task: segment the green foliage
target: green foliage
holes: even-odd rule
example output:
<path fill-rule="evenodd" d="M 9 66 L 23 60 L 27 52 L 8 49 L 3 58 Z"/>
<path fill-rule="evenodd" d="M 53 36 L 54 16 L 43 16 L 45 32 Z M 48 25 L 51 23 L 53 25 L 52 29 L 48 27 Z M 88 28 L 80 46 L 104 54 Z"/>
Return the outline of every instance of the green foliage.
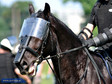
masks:
<path fill-rule="evenodd" d="M 19 2 L 15 2 L 11 7 L 7 7 L 2 5 L 0 5 L 0 40 L 1 40 L 6 37 L 10 35 L 12 35 L 12 24 L 16 24 L 14 23 L 12 23 L 12 10 L 13 8 L 18 11 L 19 9 L 20 13 L 20 25 L 19 23 L 20 27 L 24 19 L 25 18 L 29 16 L 28 7 L 29 9 L 29 3 L 33 3 L 31 2 L 26 2 L 28 1 L 23 2 L 17 1 Z M 17 20 L 19 18 L 17 15 Z M 16 22 L 17 24 L 17 21 Z"/>
<path fill-rule="evenodd" d="M 6 37 L 6 36 L 11 35 L 11 29 L 10 31 L 11 28 L 11 24 L 10 26 L 11 22 L 11 18 L 9 17 L 11 17 L 11 13 L 9 8 L 4 6 L 0 6 L 0 40 L 1 40 Z"/>
<path fill-rule="evenodd" d="M 6 38 L 6 34 L 9 35 L 10 35 L 10 30 L 8 29 L 8 25 L 6 24 L 4 19 L 2 18 L 0 18 L 0 35 L 2 38 L 0 40 L 4 38 L 5 36 Z M 4 32 L 5 30 L 5 34 Z"/>
<path fill-rule="evenodd" d="M 21 25 L 23 22 L 23 20 L 29 16 L 29 3 L 33 3 L 29 1 L 30 2 L 25 1 L 25 2 L 18 1 L 14 3 L 11 7 L 12 10 L 13 8 L 17 10 L 20 10 L 21 20 Z"/>
<path fill-rule="evenodd" d="M 93 31 L 93 35 L 94 37 L 97 36 L 98 32 L 98 30 L 97 25 Z"/>
<path fill-rule="evenodd" d="M 54 78 L 53 73 L 49 79 L 46 78 L 48 71 L 48 69 L 49 67 L 47 63 L 45 63 L 42 71 L 42 79 L 41 84 L 53 84 L 54 80 Z"/>
<path fill-rule="evenodd" d="M 17 1 L 19 2 L 15 2 L 11 7 L 12 8 L 14 8 L 21 11 L 21 18 L 24 18 L 29 16 L 29 12 L 28 7 L 29 9 L 29 3 L 33 3 L 31 2 L 25 2 Z"/>

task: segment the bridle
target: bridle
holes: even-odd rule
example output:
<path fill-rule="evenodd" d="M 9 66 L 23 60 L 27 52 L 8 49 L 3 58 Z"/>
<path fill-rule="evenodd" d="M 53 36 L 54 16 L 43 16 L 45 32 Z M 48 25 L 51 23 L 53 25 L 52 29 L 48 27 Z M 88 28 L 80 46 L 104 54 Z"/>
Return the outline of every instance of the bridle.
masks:
<path fill-rule="evenodd" d="M 20 46 L 19 52 L 21 52 L 21 50 L 27 51 L 34 55 L 34 56 L 38 57 L 36 61 L 38 65 L 39 64 L 44 60 L 46 60 L 49 66 L 53 72 L 56 77 L 58 82 L 61 84 L 63 84 L 62 79 L 61 81 L 61 77 L 58 77 L 55 71 L 51 66 L 48 60 L 49 59 L 56 57 L 58 58 L 58 65 L 60 65 L 60 60 L 59 62 L 59 60 L 63 53 L 64 55 L 66 52 L 66 54 L 71 52 L 76 51 L 80 49 L 84 49 L 84 50 L 87 54 L 88 55 L 88 59 L 90 59 L 97 73 L 98 79 L 99 79 L 99 83 L 101 84 L 101 80 L 100 77 L 101 77 L 104 83 L 105 84 L 106 84 L 104 78 L 97 65 L 93 58 L 90 54 L 87 48 L 85 47 L 88 46 L 83 44 L 82 46 L 75 48 L 69 50 L 64 52 L 60 52 L 55 55 L 48 57 L 44 57 L 42 56 L 44 48 L 45 48 L 47 40 L 49 34 L 50 32 L 51 37 L 53 37 L 52 32 L 51 32 L 49 27 L 48 26 L 48 31 L 47 29 L 44 39 L 43 37 L 43 41 L 41 47 L 41 53 L 39 54 L 36 52 L 39 50 L 36 50 L 36 51 L 24 44 Z M 86 76 L 87 72 L 87 68 L 88 68 L 89 61 L 87 59 L 85 70 L 83 74 L 80 78 L 80 80 L 75 84 L 80 84 L 82 79 Z M 31 38 L 26 36 L 26 40 L 23 41 L 28 42 L 30 39 Z M 60 66 L 59 67 L 59 73 L 61 73 L 60 70 Z M 21 56 L 20 56 L 19 60 L 23 57 Z M 15 61 L 19 61 L 17 60 L 15 59 Z"/>

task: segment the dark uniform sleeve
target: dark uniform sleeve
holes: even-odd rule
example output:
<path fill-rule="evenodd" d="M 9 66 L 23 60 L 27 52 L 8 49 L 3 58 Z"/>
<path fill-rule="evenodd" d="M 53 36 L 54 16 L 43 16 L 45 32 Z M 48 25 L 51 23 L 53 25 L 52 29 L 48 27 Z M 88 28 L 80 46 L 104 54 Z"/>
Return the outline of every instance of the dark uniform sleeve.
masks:
<path fill-rule="evenodd" d="M 94 28 L 96 26 L 95 19 L 95 10 L 96 4 L 92 9 L 89 21 L 88 23 L 90 23 L 94 25 Z"/>
<path fill-rule="evenodd" d="M 13 63 L 15 56 L 13 53 L 11 57 L 12 57 L 12 59 L 13 69 L 17 68 L 15 64 Z"/>

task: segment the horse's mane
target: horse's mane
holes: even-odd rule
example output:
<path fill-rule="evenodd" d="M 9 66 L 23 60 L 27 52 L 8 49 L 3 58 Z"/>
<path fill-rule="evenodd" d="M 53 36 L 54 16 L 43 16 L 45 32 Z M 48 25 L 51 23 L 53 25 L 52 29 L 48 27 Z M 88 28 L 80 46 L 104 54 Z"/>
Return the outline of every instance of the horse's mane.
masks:
<path fill-rule="evenodd" d="M 56 17 L 51 13 L 50 12 L 50 16 L 55 22 L 56 20 L 57 24 L 59 24 L 63 26 L 63 29 L 67 30 L 67 34 L 68 32 L 71 36 L 75 37 L 75 39 L 79 40 L 78 36 L 71 30 L 68 26 Z"/>
<path fill-rule="evenodd" d="M 57 23 L 55 24 L 62 26 L 60 27 L 64 29 L 63 30 L 67 31 L 67 35 L 68 34 L 72 37 L 79 42 L 80 42 L 80 41 L 77 35 L 64 23 L 56 17 L 51 13 L 49 15 L 49 20 L 53 20 L 51 22 Z M 39 10 L 38 13 L 40 13 L 40 14 L 44 11 Z"/>

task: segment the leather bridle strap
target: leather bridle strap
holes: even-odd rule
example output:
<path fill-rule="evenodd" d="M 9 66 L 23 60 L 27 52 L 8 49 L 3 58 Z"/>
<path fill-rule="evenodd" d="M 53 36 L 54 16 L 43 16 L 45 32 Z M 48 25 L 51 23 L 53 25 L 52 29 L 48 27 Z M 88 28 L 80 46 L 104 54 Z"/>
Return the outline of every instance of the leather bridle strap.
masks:
<path fill-rule="evenodd" d="M 57 53 L 56 55 L 53 55 L 49 57 L 46 57 L 46 59 L 50 59 L 54 57 L 57 57 L 57 55 L 61 57 L 58 58 L 62 57 L 60 55 L 69 53 L 75 51 L 82 49 L 87 46 L 85 45 L 86 46 L 82 46 L 68 50 L 64 52 Z M 44 60 L 44 59 L 43 58 L 43 60 Z"/>
<path fill-rule="evenodd" d="M 21 47 L 27 50 L 25 51 L 28 51 L 32 54 L 37 57 L 39 56 L 39 54 L 31 48 L 27 46 L 23 46 Z"/>
<path fill-rule="evenodd" d="M 83 46 L 76 48 L 74 48 L 64 52 L 58 53 L 55 55 L 48 57 L 44 58 L 46 59 L 50 59 L 54 57 L 57 57 L 57 55 L 61 57 L 62 54 L 70 53 L 71 52 L 76 51 L 80 49 L 84 48 L 84 49 L 92 63 L 96 71 L 98 78 L 100 84 L 101 84 L 101 83 L 100 79 L 101 81 L 100 76 L 102 79 L 104 84 L 106 84 L 106 83 L 103 76 L 98 67 L 92 56 L 90 54 L 86 47 L 86 45 L 83 45 Z M 77 83 L 78 84 L 80 84 L 81 80 L 85 77 L 87 71 L 87 67 L 85 70 L 85 71 L 83 75 L 82 75 L 80 79 Z M 88 65 L 87 63 L 86 67 L 88 66 Z M 43 58 L 43 60 L 44 60 L 44 59 Z"/>
<path fill-rule="evenodd" d="M 45 47 L 44 47 L 46 43 L 46 41 L 48 36 L 46 36 L 45 40 L 44 41 L 42 46 L 42 50 L 41 50 L 42 52 L 41 52 L 41 55 L 43 60 L 46 60 L 47 63 L 48 63 L 49 66 L 56 78 L 56 79 L 58 81 L 59 84 L 63 84 L 62 81 L 58 76 L 53 68 L 52 68 L 47 58 L 45 58 L 42 56 L 43 50 Z M 52 32 L 51 31 L 49 32 L 51 36 L 51 39 L 52 39 Z M 53 45 L 53 40 L 52 40 L 52 45 Z M 52 48 L 52 49 L 54 49 Z M 47 35 L 48 35 L 48 34 Z"/>

